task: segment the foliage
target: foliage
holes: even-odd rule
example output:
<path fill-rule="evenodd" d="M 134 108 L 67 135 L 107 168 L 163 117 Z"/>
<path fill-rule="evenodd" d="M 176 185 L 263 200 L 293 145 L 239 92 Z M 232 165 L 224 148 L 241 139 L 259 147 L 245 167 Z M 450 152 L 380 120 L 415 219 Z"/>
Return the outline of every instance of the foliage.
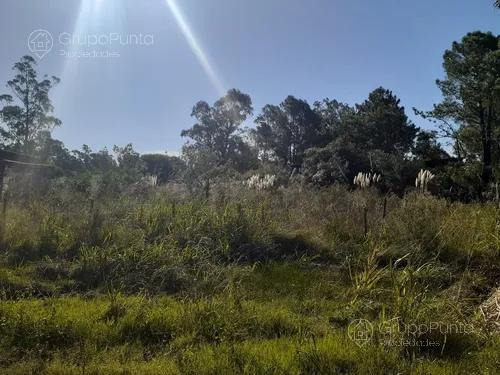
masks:
<path fill-rule="evenodd" d="M 5 123 L 6 127 L 2 129 L 2 143 L 9 145 L 14 148 L 28 152 L 33 150 L 35 140 L 40 131 L 52 128 L 61 124 L 60 120 L 52 116 L 53 108 L 49 95 L 50 90 L 60 81 L 57 77 L 47 78 L 39 81 L 36 69 L 36 60 L 30 56 L 24 56 L 21 60 L 14 65 L 15 75 L 13 79 L 8 81 L 7 85 L 11 90 L 14 96 L 10 95 L 0 95 L 0 102 L 5 102 L 6 104 L 0 112 L 0 119 Z M 20 101 L 20 105 L 15 105 L 14 100 Z"/>
<path fill-rule="evenodd" d="M 145 154 L 140 156 L 144 167 L 145 174 L 157 176 L 159 183 L 165 183 L 179 177 L 179 176 L 185 167 L 183 162 L 179 157 L 160 154 Z"/>
<path fill-rule="evenodd" d="M 200 100 L 193 108 L 192 115 L 198 122 L 180 134 L 191 139 L 184 145 L 180 158 L 163 155 L 139 155 L 130 144 L 123 147 L 114 146 L 112 154 L 106 148 L 95 152 L 85 145 L 79 150 L 68 151 L 62 142 L 52 138 L 50 129 L 61 122 L 50 115 L 53 110 L 48 94 L 58 79 L 38 81 L 35 62 L 27 56 L 14 66 L 17 74 L 8 84 L 20 98 L 23 92 L 40 92 L 23 107 L 11 106 L 12 96 L 2 96 L 1 100 L 8 103 L 2 110 L 5 144 L 18 149 L 26 143 L 32 155 L 52 167 L 26 173 L 13 169 L 11 185 L 22 185 L 14 194 L 19 197 L 47 194 L 53 187 L 67 184 L 93 197 L 126 192 L 144 193 L 151 185 L 152 180 L 161 185 L 174 181 L 187 185 L 191 193 L 207 198 L 228 181 L 240 182 L 254 174 L 275 175 L 285 185 L 293 181 L 321 186 L 340 184 L 352 185 L 353 178 L 359 173 L 381 174 L 383 180 L 377 187 L 383 192 L 392 192 L 401 196 L 410 189 L 419 170 L 426 169 L 436 176 L 428 191 L 435 195 L 468 202 L 480 199 L 496 199 L 495 177 L 499 169 L 498 146 L 498 75 L 498 37 L 490 33 L 473 32 L 466 35 L 460 43 L 456 42 L 444 55 L 445 80 L 437 81 L 445 99 L 430 112 L 416 112 L 439 123 L 441 132 L 418 129 L 409 119 L 397 96 L 387 89 L 380 87 L 371 92 L 364 102 L 351 106 L 333 99 L 317 100 L 312 107 L 304 100 L 289 96 L 279 105 L 265 105 L 255 120 L 257 126 L 250 130 L 241 128 L 253 113 L 251 97 L 234 88 L 212 105 Z M 439 141 L 443 136 L 452 138 L 454 155 L 444 150 Z M 26 139 L 12 138 L 15 126 Z M 21 120 L 27 118 L 33 126 L 26 128 Z M 30 101 L 39 100 L 36 111 Z"/>
<path fill-rule="evenodd" d="M 236 89 L 231 89 L 226 95 L 215 102 L 212 107 L 203 101 L 198 102 L 193 108 L 191 115 L 198 121 L 192 128 L 185 130 L 180 134 L 184 137 L 188 137 L 194 140 L 194 144 L 190 146 L 197 150 L 201 149 L 211 153 L 216 157 L 217 163 L 224 164 L 231 160 L 239 151 L 243 145 L 243 141 L 241 137 L 238 133 L 240 125 L 252 114 L 252 103 L 250 97 Z"/>
<path fill-rule="evenodd" d="M 407 156 L 409 151 L 413 149 L 414 141 L 417 134 L 417 129 L 407 118 L 404 108 L 399 105 L 399 99 L 388 90 L 378 88 L 370 94 L 368 99 L 354 108 L 329 100 L 316 104 L 316 109 L 322 118 L 325 133 L 330 134 L 331 142 L 324 147 L 317 147 L 309 149 L 306 153 L 303 172 L 307 179 L 315 184 L 326 185 L 333 183 L 351 183 L 356 174 L 363 171 L 382 174 L 384 178 L 384 189 L 400 193 L 404 191 L 409 175 L 416 169 L 416 165 Z M 436 144 L 424 147 L 420 141 L 418 151 L 427 148 L 437 148 Z"/>
<path fill-rule="evenodd" d="M 320 122 L 319 118 L 306 101 L 298 99 L 292 96 L 288 96 L 279 106 L 271 105 L 267 105 L 262 109 L 262 113 L 256 118 L 257 127 L 254 132 L 254 137 L 260 149 L 260 153 L 267 154 L 273 159 L 293 169 L 301 166 L 304 153 L 307 149 L 317 144 L 320 139 Z"/>
<path fill-rule="evenodd" d="M 380 87 L 371 93 L 366 101 L 356 106 L 356 125 L 346 136 L 351 137 L 352 141 L 357 147 L 361 147 L 360 151 L 379 150 L 388 154 L 396 154 L 401 156 L 410 151 L 417 131 L 416 127 L 411 123 L 405 113 L 405 109 L 400 104 L 400 100 L 390 91 Z"/>
<path fill-rule="evenodd" d="M 478 308 L 494 287 L 500 253 L 495 229 L 498 214 L 494 205 L 449 203 L 424 194 L 410 194 L 404 198 L 388 197 L 386 218 L 381 215 L 380 195 L 370 189 L 351 193 L 341 188 L 307 191 L 294 186 L 273 191 L 227 190 L 222 206 L 220 196 L 198 202 L 185 194 L 175 199 L 161 190 L 140 200 L 128 194 L 101 200 L 98 206 L 84 205 L 86 197 L 73 192 L 68 198 L 60 192 L 51 199 L 9 206 L 0 267 L 0 370 L 7 373 L 121 373 L 125 371 L 145 373 L 328 373 L 332 370 L 363 374 L 400 372 L 433 373 L 481 373 L 498 365 L 499 336 L 482 323 Z M 430 340 L 440 343 L 438 348 L 386 344 L 383 331 L 375 335 L 369 345 L 358 347 L 347 335 L 349 322 L 357 318 L 369 319 L 375 327 L 392 327 L 395 340 Z M 437 320 L 443 324 L 466 324 L 470 331 L 443 335 L 438 332 L 415 335 L 400 328 L 411 322 L 426 326 Z M 358 204 L 361 197 L 366 204 L 370 231 L 365 237 Z"/>
<path fill-rule="evenodd" d="M 454 42 L 451 49 L 445 52 L 443 65 L 446 73 L 446 79 L 436 81 L 444 97 L 442 102 L 436 105 L 433 110 L 422 115 L 438 122 L 445 136 L 452 138 L 455 142 L 454 146 L 458 157 L 471 161 L 481 160 L 481 182 L 484 188 L 493 180 L 493 166 L 500 162 L 497 146 L 500 133 L 499 121 L 500 105 L 500 88 L 498 80 L 500 73 L 500 61 L 499 38 L 491 33 L 483 33 L 478 31 L 466 35 L 461 42 Z"/>

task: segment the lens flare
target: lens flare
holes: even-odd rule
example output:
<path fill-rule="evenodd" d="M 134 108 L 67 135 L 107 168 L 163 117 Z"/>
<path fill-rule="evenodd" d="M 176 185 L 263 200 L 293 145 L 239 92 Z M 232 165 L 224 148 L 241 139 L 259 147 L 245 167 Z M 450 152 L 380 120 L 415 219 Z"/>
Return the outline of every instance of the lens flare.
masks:
<path fill-rule="evenodd" d="M 124 10 L 122 5 L 117 0 L 80 0 L 79 9 L 77 16 L 75 20 L 73 30 L 65 30 L 65 32 L 57 36 L 57 42 L 60 46 L 61 51 L 56 51 L 64 58 L 60 59 L 63 63 L 61 78 L 61 86 L 56 95 L 59 103 L 63 103 L 78 84 L 77 83 L 80 76 L 80 64 L 83 59 L 65 56 L 60 53 L 64 50 L 67 55 L 74 56 L 80 49 L 85 50 L 89 50 L 88 46 L 82 46 L 77 43 L 65 43 L 75 38 L 79 41 L 84 41 L 86 36 L 90 34 L 100 35 L 112 32 L 120 34 L 123 29 Z M 85 60 L 86 63 L 98 61 Z M 59 104 L 60 108 L 63 104 Z"/>
<path fill-rule="evenodd" d="M 177 4 L 175 0 L 165 0 L 177 23 L 190 47 L 210 80 L 216 89 L 219 95 L 224 95 L 226 91 L 221 81 L 196 37 Z"/>

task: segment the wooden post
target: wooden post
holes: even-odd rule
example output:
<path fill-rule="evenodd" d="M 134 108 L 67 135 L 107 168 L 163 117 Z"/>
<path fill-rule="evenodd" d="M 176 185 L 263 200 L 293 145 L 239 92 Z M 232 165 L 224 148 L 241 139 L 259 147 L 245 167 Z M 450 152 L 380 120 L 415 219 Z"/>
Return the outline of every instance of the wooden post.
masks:
<path fill-rule="evenodd" d="M 6 221 L 6 214 L 8 201 L 7 198 L 7 194 L 3 194 L 2 205 L 2 234 L 5 227 Z"/>
<path fill-rule="evenodd" d="M 210 194 L 210 180 L 211 179 L 207 178 L 205 184 L 204 191 L 205 189 L 205 197 L 208 201 Z"/>
<path fill-rule="evenodd" d="M 499 186 L 499 182 L 497 181 L 495 185 L 496 189 L 496 202 L 497 208 L 499 208 L 500 210 L 500 195 Z"/>
<path fill-rule="evenodd" d="M 239 201 L 237 204 L 237 208 L 238 220 L 241 220 L 243 216 L 243 210 L 242 205 Z"/>
<path fill-rule="evenodd" d="M 3 161 L 0 161 L 0 195 L 3 195 L 4 179 L 5 175 L 6 165 Z"/>
<path fill-rule="evenodd" d="M 365 237 L 367 236 L 368 232 L 368 216 L 367 218 L 368 213 L 368 209 L 366 205 L 363 207 L 363 211 L 364 227 L 364 233 Z"/>

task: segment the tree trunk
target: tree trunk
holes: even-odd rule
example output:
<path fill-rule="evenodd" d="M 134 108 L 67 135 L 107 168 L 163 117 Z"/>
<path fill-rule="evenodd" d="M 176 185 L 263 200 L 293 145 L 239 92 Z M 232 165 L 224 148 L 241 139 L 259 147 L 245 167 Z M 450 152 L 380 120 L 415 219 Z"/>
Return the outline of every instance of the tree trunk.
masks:
<path fill-rule="evenodd" d="M 487 110 L 488 112 L 485 120 L 485 116 L 484 109 L 481 110 L 480 117 L 480 123 L 482 142 L 482 172 L 481 177 L 482 187 L 486 188 L 491 181 L 492 177 L 492 128 L 491 124 L 492 118 L 492 107 L 490 103 Z"/>

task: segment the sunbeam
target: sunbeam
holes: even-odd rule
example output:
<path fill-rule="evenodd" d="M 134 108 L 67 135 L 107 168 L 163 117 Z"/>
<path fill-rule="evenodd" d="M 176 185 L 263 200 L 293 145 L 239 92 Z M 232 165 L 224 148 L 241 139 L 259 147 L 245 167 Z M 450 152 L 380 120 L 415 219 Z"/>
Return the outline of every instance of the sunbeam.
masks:
<path fill-rule="evenodd" d="M 226 90 L 223 84 L 202 48 L 177 4 L 175 0 L 165 0 L 183 34 L 202 67 L 212 83 L 220 95 L 224 94 Z"/>
<path fill-rule="evenodd" d="M 61 103 L 69 94 L 69 93 L 76 84 L 80 71 L 80 64 L 81 58 L 75 58 L 74 55 L 80 50 L 88 50 L 93 49 L 88 46 L 79 44 L 85 42 L 85 38 L 90 34 L 97 35 L 111 33 L 121 33 L 123 24 L 123 7 L 115 0 L 80 0 L 79 10 L 74 25 L 73 30 L 69 30 L 59 35 L 59 43 L 61 40 L 68 42 L 61 46 L 61 52 L 63 50 L 67 53 L 63 57 L 64 64 L 61 75 L 62 83 L 59 93 Z M 70 42 L 75 38 L 78 42 Z"/>

